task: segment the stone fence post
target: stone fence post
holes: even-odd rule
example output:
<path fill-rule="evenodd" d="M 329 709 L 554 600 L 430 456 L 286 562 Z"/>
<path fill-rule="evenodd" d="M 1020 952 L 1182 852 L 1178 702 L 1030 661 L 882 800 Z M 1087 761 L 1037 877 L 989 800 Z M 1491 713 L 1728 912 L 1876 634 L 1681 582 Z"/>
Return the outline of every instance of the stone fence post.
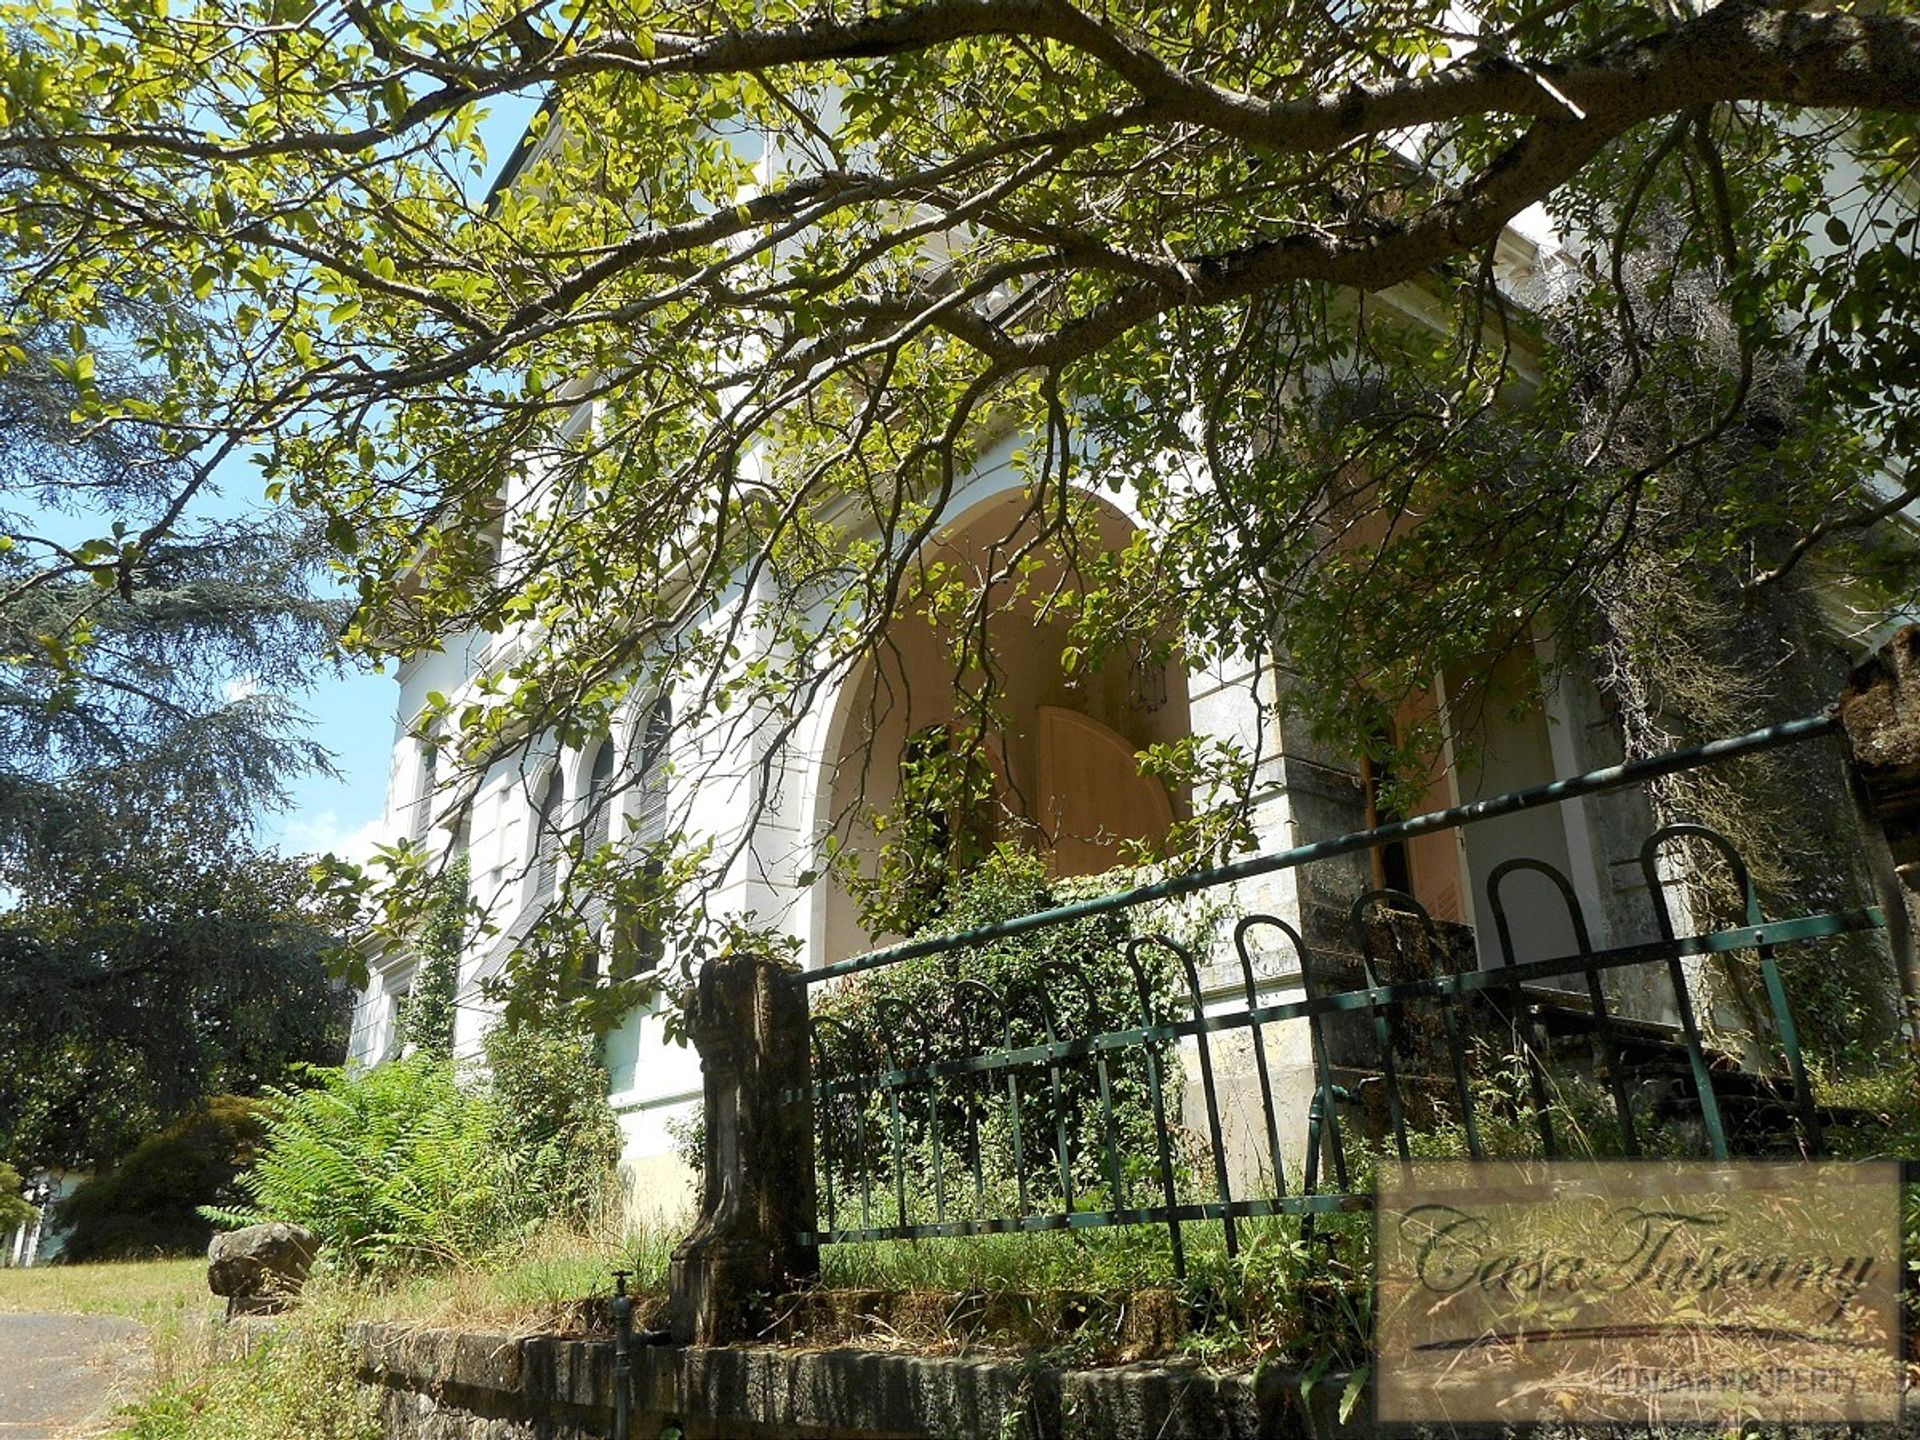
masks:
<path fill-rule="evenodd" d="M 1862 818 L 1867 856 L 1887 919 L 1887 930 L 1905 1002 L 1907 1039 L 1920 1056 L 1920 843 L 1920 626 L 1906 626 L 1852 672 L 1837 708 L 1847 738 L 1849 783 Z"/>
<path fill-rule="evenodd" d="M 702 1061 L 705 1103 L 705 1152 L 700 1214 L 690 1234 L 675 1251 L 671 1261 L 670 1325 L 676 1344 L 716 1345 L 753 1337 L 755 1312 L 766 1299 L 818 1274 L 818 1249 L 809 1237 L 817 1222 L 811 1103 L 785 1098 L 811 1086 L 807 1003 L 793 969 L 763 956 L 724 956 L 708 962 L 697 976 L 686 1025 Z"/>

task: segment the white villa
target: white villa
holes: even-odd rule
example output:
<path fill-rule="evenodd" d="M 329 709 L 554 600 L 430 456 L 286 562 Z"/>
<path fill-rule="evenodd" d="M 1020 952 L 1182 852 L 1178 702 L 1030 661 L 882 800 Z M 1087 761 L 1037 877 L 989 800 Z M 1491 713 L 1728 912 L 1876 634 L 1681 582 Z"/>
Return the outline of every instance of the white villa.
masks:
<path fill-rule="evenodd" d="M 502 965 L 518 917 L 553 894 L 553 854 L 540 843 L 556 818 L 585 815 L 618 774 L 647 776 L 622 790 L 625 819 L 596 814 L 598 834 L 656 834 L 664 823 L 731 838 L 757 809 L 758 819 L 716 904 L 776 921 L 800 942 L 805 963 L 818 966 L 868 950 L 849 898 L 831 879 L 802 880 L 820 867 L 819 841 L 864 783 L 866 803 L 885 808 L 909 736 L 952 715 L 946 662 L 924 623 L 900 627 L 891 692 L 912 699 L 879 711 L 872 671 L 822 699 L 770 796 L 758 796 L 755 766 L 712 762 L 738 741 L 736 720 L 680 716 L 667 754 L 648 753 L 646 715 L 634 714 L 614 737 L 588 752 L 547 750 L 494 769 L 472 803 L 464 837 L 434 826 L 436 767 L 416 727 L 430 691 L 458 696 L 505 648 L 499 639 L 465 635 L 403 667 L 386 817 L 391 834 L 412 834 L 437 847 L 465 844 L 474 895 L 491 904 L 500 934 L 461 965 L 457 1048 L 471 1055 L 490 1018 L 478 995 L 481 980 Z M 1243 670 L 1066 677 L 1057 662 L 1065 637 L 1014 609 L 1000 616 L 1012 723 L 1003 740 L 1007 788 L 1050 840 L 1054 869 L 1064 877 L 1110 870 L 1123 837 L 1153 838 L 1192 802 L 1137 772 L 1137 750 L 1191 733 L 1229 736 L 1262 758 L 1254 822 L 1261 850 L 1277 850 L 1361 828 L 1369 821 L 1369 785 L 1358 762 L 1322 753 L 1275 718 L 1272 675 Z M 1479 883 L 1502 860 L 1521 854 L 1547 859 L 1575 881 L 1590 916 L 1607 917 L 1617 893 L 1638 893 L 1631 848 L 1604 844 L 1611 799 L 1535 811 L 1410 842 L 1403 858 L 1411 890 L 1438 919 L 1474 924 Z M 1438 808 L 1617 762 L 1618 741 L 1590 690 L 1563 681 L 1523 717 L 1502 719 L 1479 762 L 1435 775 L 1425 808 Z M 663 1040 L 657 1017 L 637 1012 L 608 1041 L 605 1054 L 636 1197 L 651 1205 L 676 1202 L 685 1184 L 667 1126 L 700 1096 L 697 1056 Z M 1310 935 L 1340 933 L 1341 907 L 1369 883 L 1363 860 L 1342 895 L 1315 895 L 1328 866 L 1289 871 L 1247 884 L 1235 908 L 1276 914 Z M 958 559 L 977 543 L 1002 538 L 1021 491 L 1009 464 L 988 461 L 970 480 L 940 545 Z M 385 1058 L 414 963 L 404 956 L 380 962 L 357 1010 L 350 1057 L 361 1064 Z M 1571 932 L 1545 887 L 1519 896 L 1515 909 L 1538 905 L 1537 923 L 1518 926 L 1534 959 L 1570 950 Z M 1311 1074 L 1306 1051 L 1274 1057 L 1293 1082 L 1302 1134 Z M 1107 517 L 1117 544 L 1135 523 L 1116 505 Z M 1237 993 L 1238 973 L 1222 965 L 1214 977 L 1226 997 Z M 1302 984 L 1297 972 L 1274 980 L 1276 997 Z"/>
<path fill-rule="evenodd" d="M 520 920 L 552 897 L 559 855 L 549 838 L 555 822 L 584 819 L 599 837 L 657 836 L 670 827 L 740 845 L 712 906 L 782 926 L 814 968 L 871 949 L 847 894 L 820 873 L 822 839 L 855 801 L 885 807 L 912 736 L 951 717 L 951 667 L 926 623 L 898 623 L 888 656 L 819 699 L 793 742 L 766 775 L 757 763 L 767 741 L 740 715 L 702 716 L 672 695 L 671 743 L 660 745 L 662 711 L 636 706 L 608 741 L 582 751 L 538 744 L 487 773 L 456 834 L 447 827 L 433 751 L 418 729 L 431 692 L 459 700 L 535 638 L 525 633 L 456 635 L 401 668 L 384 826 L 437 848 L 465 847 L 472 894 L 489 906 L 500 935 L 463 957 L 456 1044 L 470 1056 L 491 1019 L 478 988 L 503 962 Z M 1058 662 L 1065 633 L 1021 602 L 996 615 L 998 654 L 1006 660 L 1008 726 L 995 759 L 1007 809 L 1030 820 L 1060 876 L 1096 874 L 1114 867 L 1123 837 L 1153 838 L 1195 803 L 1140 774 L 1134 757 L 1144 746 L 1196 734 L 1229 737 L 1260 759 L 1253 822 L 1262 851 L 1278 850 L 1362 828 L 1376 819 L 1374 779 L 1355 758 L 1327 753 L 1281 718 L 1273 701 L 1286 676 L 1242 666 L 1190 671 L 1115 664 L 1096 674 L 1066 674 Z M 1345 907 L 1360 890 L 1390 882 L 1408 889 L 1439 919 L 1475 926 L 1483 964 L 1490 962 L 1493 926 L 1483 923 L 1485 877 L 1506 858 L 1543 858 L 1572 880 L 1600 948 L 1646 937 L 1646 904 L 1636 854 L 1648 827 L 1638 798 L 1626 795 L 1553 806 L 1415 840 L 1390 854 L 1280 872 L 1244 885 L 1232 909 L 1281 916 L 1311 938 L 1343 934 Z M 1490 723 L 1487 743 L 1470 764 L 1443 753 L 1419 809 L 1436 809 L 1619 762 L 1622 741 L 1596 690 L 1575 675 Z M 645 1209 L 676 1208 L 687 1185 L 668 1126 L 700 1097 L 697 1055 L 664 1040 L 659 1016 L 640 1011 L 608 1038 L 605 1053 L 634 1198 Z M 1007 434 L 966 479 L 933 546 L 963 566 L 1006 537 L 1024 497 L 1011 455 L 1029 437 Z M 411 983 L 411 957 L 381 957 L 356 1012 L 350 1059 L 375 1064 L 393 1050 L 396 1007 Z M 1542 215 L 1511 227 L 1497 256 L 1506 287 L 1521 297 L 1564 281 L 1569 269 Z M 1573 941 L 1560 898 L 1546 885 L 1513 885 L 1508 903 L 1524 959 L 1568 953 Z M 1303 1033 L 1272 1056 L 1286 1131 L 1302 1143 L 1312 1075 Z M 1122 546 L 1141 523 L 1124 494 L 1101 496 L 1104 545 Z M 1231 946 L 1221 947 L 1205 975 L 1224 1003 L 1240 994 Z M 1298 970 L 1280 965 L 1264 984 L 1275 999 L 1300 990 Z M 1432 694 L 1444 719 L 1448 677 L 1438 676 Z M 528 500 L 509 492 L 507 511 Z"/>

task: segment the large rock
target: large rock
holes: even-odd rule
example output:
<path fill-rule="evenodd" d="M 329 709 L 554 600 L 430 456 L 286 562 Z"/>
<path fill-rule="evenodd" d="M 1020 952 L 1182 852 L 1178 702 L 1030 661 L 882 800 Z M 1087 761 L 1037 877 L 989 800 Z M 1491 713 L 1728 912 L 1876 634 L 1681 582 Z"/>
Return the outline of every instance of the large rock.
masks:
<path fill-rule="evenodd" d="M 208 1285 L 213 1294 L 229 1297 L 230 1309 L 262 1308 L 256 1302 L 279 1303 L 301 1290 L 319 1249 L 318 1239 L 304 1227 L 284 1222 L 270 1222 L 216 1235 L 208 1248 Z"/>

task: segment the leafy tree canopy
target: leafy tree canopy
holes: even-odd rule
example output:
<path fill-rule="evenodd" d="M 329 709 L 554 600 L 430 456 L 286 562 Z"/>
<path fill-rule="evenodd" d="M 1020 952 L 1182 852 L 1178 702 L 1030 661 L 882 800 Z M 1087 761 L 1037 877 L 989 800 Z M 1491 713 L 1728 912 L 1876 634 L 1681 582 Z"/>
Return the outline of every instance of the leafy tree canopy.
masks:
<path fill-rule="evenodd" d="M 0 1129 L 9 1157 L 25 1170 L 51 1165 L 86 1169 L 112 1162 L 140 1140 L 218 1093 L 251 1094 L 284 1081 L 294 1064 L 336 1064 L 344 1047 L 347 995 L 328 974 L 326 960 L 347 922 L 316 895 L 305 862 L 231 853 L 225 841 L 196 846 L 160 825 L 145 834 L 129 833 L 117 852 L 62 856 L 63 889 L 23 899 L 0 917 L 0 1049 L 9 1059 L 0 1073 Z"/>
<path fill-rule="evenodd" d="M 549 728 L 575 740 L 604 729 L 614 707 L 676 679 L 682 716 L 740 728 L 702 763 L 769 774 L 800 715 L 872 650 L 888 616 L 917 608 L 951 621 L 958 677 L 990 724 L 996 668 L 974 616 L 988 587 L 921 558 L 969 468 L 999 438 L 1018 435 L 1031 512 L 998 553 L 1002 599 L 1029 577 L 1032 547 L 1091 533 L 1075 482 L 1129 487 L 1154 540 L 1091 558 L 1045 602 L 1074 623 L 1079 664 L 1175 644 L 1188 659 L 1285 656 L 1290 698 L 1321 731 L 1357 742 L 1437 672 L 1476 673 L 1529 636 L 1562 635 L 1574 654 L 1619 577 L 1648 565 L 1752 599 L 1799 584 L 1819 564 L 1888 605 L 1912 577 L 1873 543 L 1920 435 L 1908 394 L 1920 356 L 1910 185 L 1920 104 L 1920 22 L 1909 5 L 1732 0 L 1696 9 L 1599 0 L 1475 5 L 1370 3 L 904 0 L 900 4 L 455 0 L 287 7 L 276 0 L 7 0 L 0 257 L 15 325 L 52 325 L 85 422 L 199 455 L 257 444 L 273 491 L 321 516 L 359 575 L 359 648 L 404 656 L 468 628 L 537 633 L 540 643 L 501 647 L 483 699 L 438 717 L 454 755 L 474 769 Z M 510 183 L 485 194 L 481 120 L 498 97 L 539 92 L 546 103 Z M 113 394 L 96 357 L 119 340 L 160 386 Z M 1537 251 L 1507 227 L 1545 217 L 1571 249 Z M 1187 837 L 1198 848 L 1231 842 L 1232 826 Z M 690 879 L 733 857 L 689 859 Z"/>
<path fill-rule="evenodd" d="M 38 1218 L 38 1208 L 28 1202 L 24 1195 L 24 1182 L 18 1171 L 6 1162 L 0 1160 L 0 1230 L 9 1233 Z"/>

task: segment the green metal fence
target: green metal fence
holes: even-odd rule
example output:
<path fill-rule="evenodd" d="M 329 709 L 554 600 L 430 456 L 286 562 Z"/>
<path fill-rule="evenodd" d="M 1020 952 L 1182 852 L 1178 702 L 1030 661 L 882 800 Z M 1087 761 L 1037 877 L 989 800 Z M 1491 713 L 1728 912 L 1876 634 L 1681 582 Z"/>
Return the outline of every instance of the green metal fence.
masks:
<path fill-rule="evenodd" d="M 1135 991 L 1123 1008 L 1092 994 L 1083 959 L 1051 957 L 1003 993 L 977 979 L 959 979 L 935 1011 L 881 1006 L 865 1030 L 824 1013 L 814 1018 L 812 1090 L 821 1202 L 819 1243 L 1148 1225 L 1166 1227 L 1176 1272 L 1184 1272 L 1183 1225 L 1218 1223 L 1229 1255 L 1238 1251 L 1238 1222 L 1260 1216 L 1316 1214 L 1365 1206 L 1351 1163 L 1356 1144 L 1407 1159 L 1421 1130 L 1412 1112 L 1446 1116 L 1475 1158 L 1489 1153 L 1474 1061 L 1496 1037 L 1542 1155 L 1566 1153 L 1549 1091 L 1566 1062 L 1555 1034 L 1585 1042 L 1589 1073 L 1611 1112 L 1621 1154 L 1642 1154 L 1651 1122 L 1679 1114 L 1704 1153 L 1722 1159 L 1751 1143 L 1726 1114 L 1729 1086 L 1800 1154 L 1821 1153 L 1821 1123 L 1780 969 L 1779 947 L 1883 928 L 1877 907 L 1767 918 L 1745 864 L 1727 837 L 1699 824 L 1668 824 L 1648 836 L 1637 857 L 1652 921 L 1645 940 L 1598 950 L 1574 882 L 1544 859 L 1506 860 L 1483 879 L 1499 965 L 1478 969 L 1409 894 L 1379 888 L 1354 897 L 1346 929 L 1360 984 L 1278 915 L 1245 914 L 1231 928 L 1237 983 L 1227 995 L 1205 993 L 1202 956 L 1168 935 L 1136 935 L 1122 943 Z M 806 973 L 805 985 L 830 986 L 854 976 L 1442 831 L 1832 735 L 1834 720 L 1815 717 L 939 938 L 897 946 Z M 1704 1035 L 1690 960 L 1753 956 L 1771 1035 L 1748 1035 L 1745 1060 L 1715 1050 Z M 1684 932 L 1661 877 L 1662 858 L 1691 845 L 1718 856 L 1740 904 L 1736 924 Z M 1260 1183 L 1236 1182 L 1217 1074 L 1218 1047 L 1229 1039 L 1250 1051 Z M 1509 897 L 1522 874 L 1557 890 L 1575 943 L 1569 953 L 1521 964 Z M 1274 1082 L 1269 1040 L 1304 1025 L 1312 1063 L 1301 1147 L 1290 1147 Z M 1301 984 L 1297 998 L 1263 1002 L 1254 954 L 1264 939 L 1293 954 Z M 1659 989 L 1666 1021 L 1624 1013 L 1607 981 L 1630 974 Z M 1193 1057 L 1201 1123 L 1178 1124 L 1172 1056 L 1184 1041 Z M 1126 1129 L 1115 1094 L 1124 1088 L 1151 1119 L 1150 1136 Z"/>

